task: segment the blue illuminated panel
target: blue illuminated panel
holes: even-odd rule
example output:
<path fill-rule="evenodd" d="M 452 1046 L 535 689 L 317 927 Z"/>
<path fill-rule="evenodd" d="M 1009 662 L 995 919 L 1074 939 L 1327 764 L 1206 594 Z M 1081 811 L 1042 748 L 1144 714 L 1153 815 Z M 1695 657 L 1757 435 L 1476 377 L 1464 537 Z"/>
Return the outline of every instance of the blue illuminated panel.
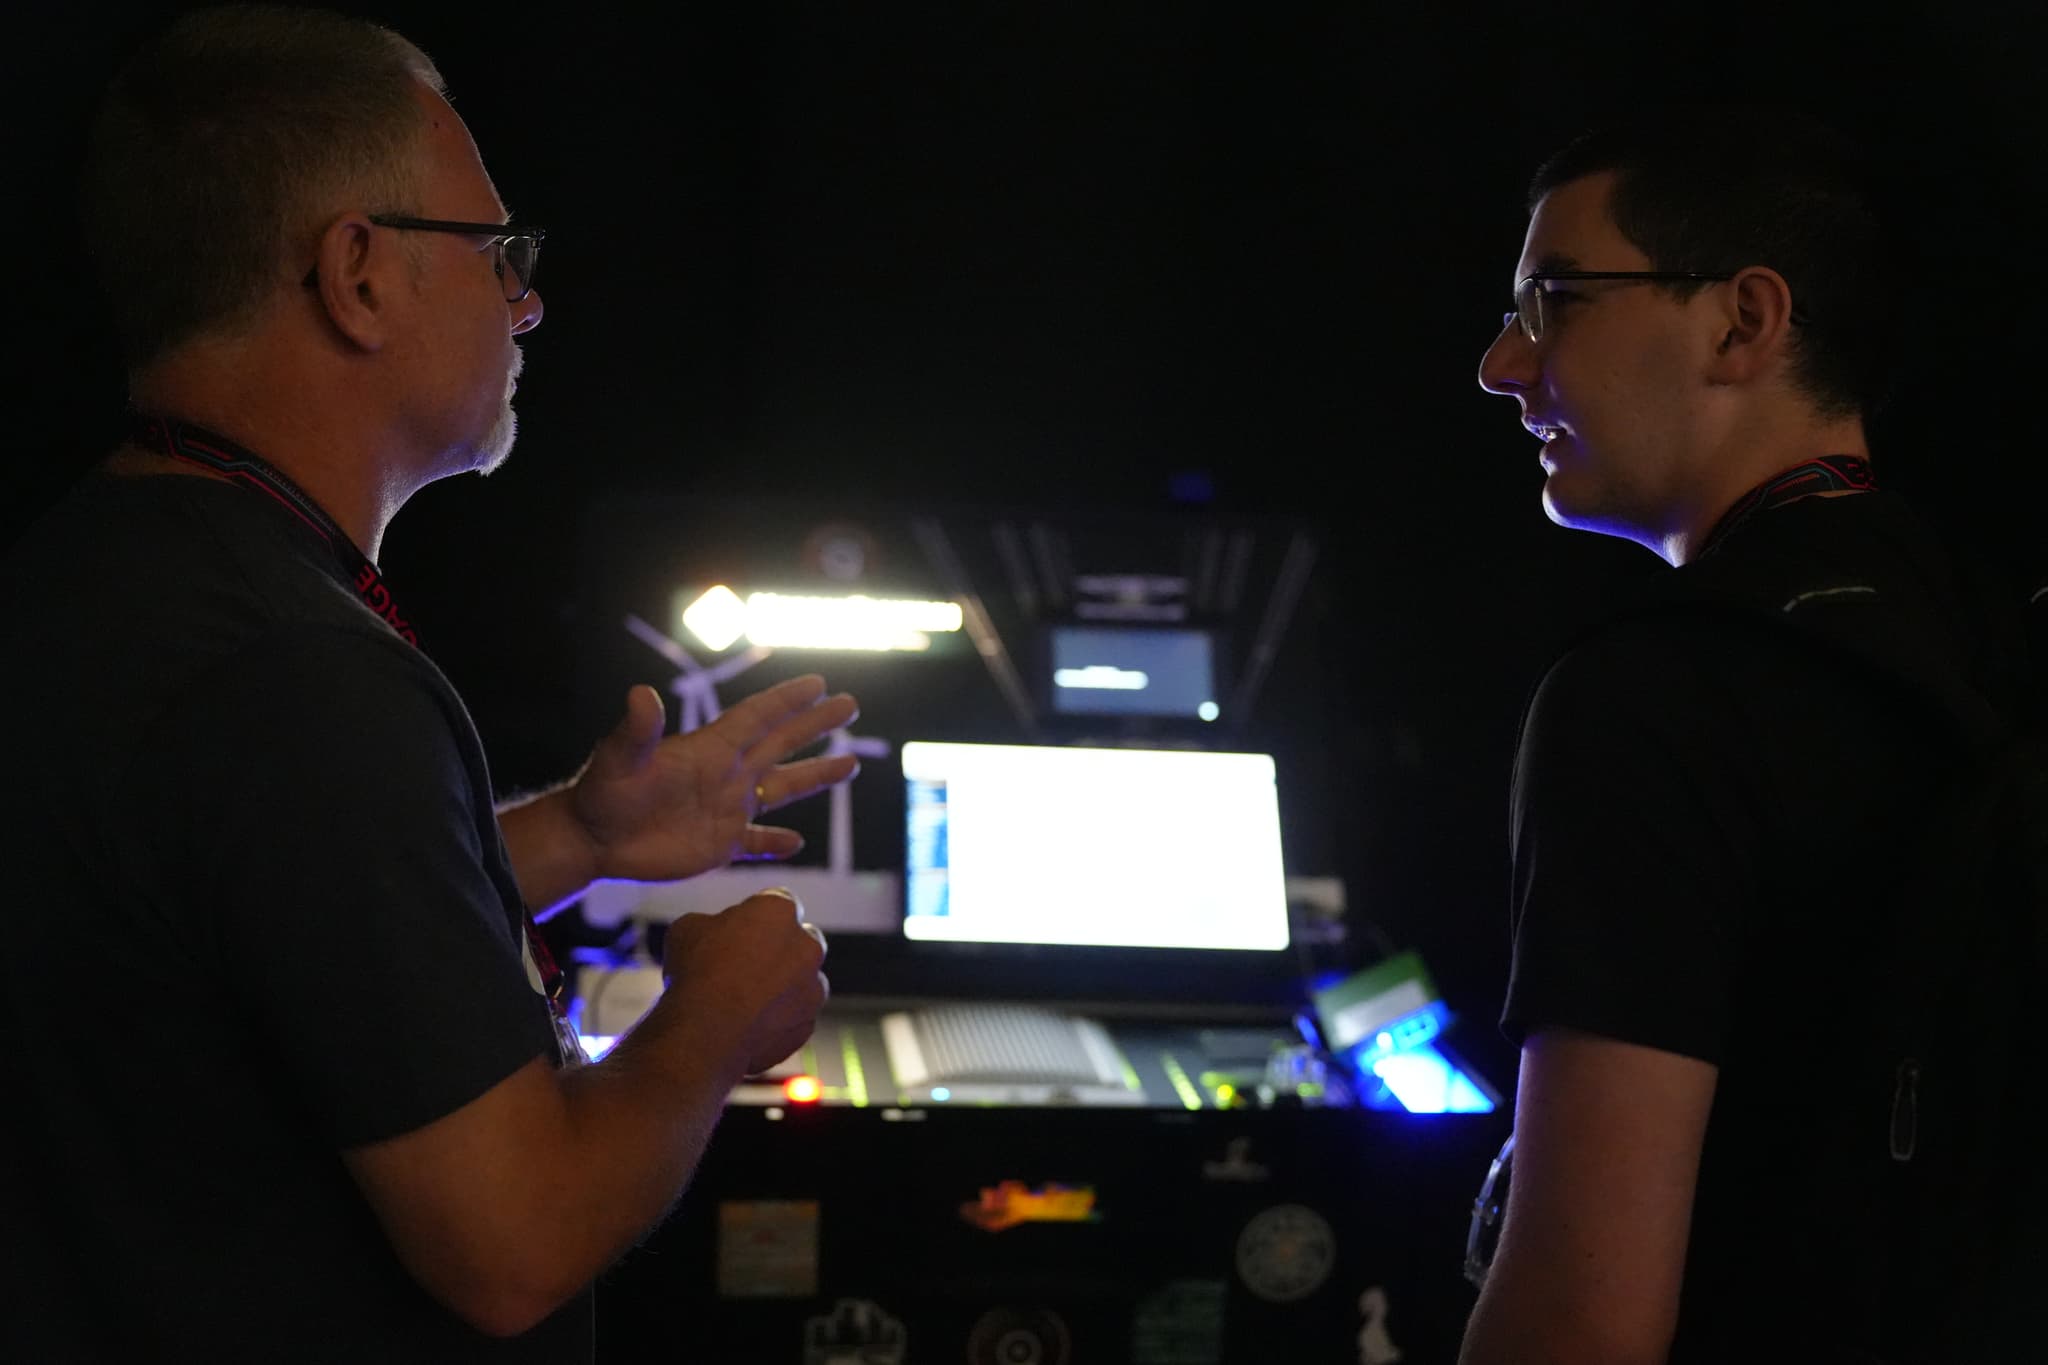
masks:
<path fill-rule="evenodd" d="M 1405 1109 L 1418 1114 L 1463 1113 L 1490 1113 L 1495 1104 L 1468 1076 L 1428 1043 L 1405 1051 L 1388 1054 L 1373 1064 L 1372 1070 Z"/>

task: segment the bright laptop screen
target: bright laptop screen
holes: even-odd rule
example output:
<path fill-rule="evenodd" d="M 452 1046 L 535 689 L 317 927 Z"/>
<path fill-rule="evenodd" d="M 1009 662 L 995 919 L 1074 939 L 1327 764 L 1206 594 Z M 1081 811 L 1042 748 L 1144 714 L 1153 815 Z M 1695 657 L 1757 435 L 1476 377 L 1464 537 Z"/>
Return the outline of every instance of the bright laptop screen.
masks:
<path fill-rule="evenodd" d="M 1274 762 L 1262 754 L 910 742 L 902 747 L 907 822 L 905 935 L 920 940 L 1086 946 L 1279 951 L 1289 943 Z"/>

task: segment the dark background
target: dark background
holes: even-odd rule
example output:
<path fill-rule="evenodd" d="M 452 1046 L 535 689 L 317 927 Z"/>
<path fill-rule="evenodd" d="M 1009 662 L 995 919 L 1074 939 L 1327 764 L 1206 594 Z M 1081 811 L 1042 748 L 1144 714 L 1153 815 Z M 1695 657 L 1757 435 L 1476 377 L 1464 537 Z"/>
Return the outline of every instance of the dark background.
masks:
<path fill-rule="evenodd" d="M 1596 115 L 1665 97 L 1768 96 L 1794 100 L 1875 141 L 1904 178 L 1923 258 L 1897 280 L 1919 353 L 1882 465 L 1993 550 L 2024 556 L 2039 537 L 2040 461 L 2030 438 L 2041 353 L 2041 18 L 1985 5 L 1703 7 L 1660 21 L 1645 7 L 962 3 L 686 5 L 656 17 L 600 5 L 338 6 L 392 23 L 435 57 L 515 216 L 547 226 L 544 325 L 528 339 L 519 449 L 504 472 L 427 489 L 394 525 L 384 564 L 438 660 L 465 692 L 507 790 L 560 776 L 613 717 L 586 668 L 596 593 L 581 536 L 589 509 L 607 497 L 707 509 L 672 534 L 792 533 L 819 509 L 856 506 L 888 514 L 953 507 L 1311 526 L 1324 551 L 1251 736 L 1284 757 L 1292 856 L 1300 871 L 1344 876 L 1358 916 L 1424 953 L 1456 1009 L 1494 1012 L 1505 980 L 1505 791 L 1520 703 L 1556 646 L 1659 562 L 1636 546 L 1558 531 L 1542 518 L 1533 442 L 1472 377 L 1502 313 L 1525 219 L 1521 193 L 1535 162 Z M 69 216 L 78 142 L 96 88 L 135 39 L 182 6 L 118 4 L 43 13 L 10 40 L 12 261 L 13 529 L 110 443 L 121 389 Z M 1206 473 L 1212 501 L 1175 503 L 1170 479 Z M 870 668 L 833 668 L 834 680 L 888 688 Z"/>

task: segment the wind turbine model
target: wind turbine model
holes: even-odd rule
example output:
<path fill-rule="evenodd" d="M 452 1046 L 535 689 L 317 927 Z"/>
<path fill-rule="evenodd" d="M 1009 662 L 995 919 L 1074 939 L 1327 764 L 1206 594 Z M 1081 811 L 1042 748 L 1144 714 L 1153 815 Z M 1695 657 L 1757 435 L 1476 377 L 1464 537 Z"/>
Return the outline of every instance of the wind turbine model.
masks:
<path fill-rule="evenodd" d="M 773 651 L 769 647 L 757 645 L 729 659 L 708 667 L 695 660 L 678 642 L 630 613 L 625 619 L 626 628 L 638 639 L 677 667 L 679 671 L 670 683 L 670 689 L 681 702 L 678 733 L 688 733 L 719 718 L 721 711 L 716 689 L 718 684 L 741 674 L 770 657 Z"/>

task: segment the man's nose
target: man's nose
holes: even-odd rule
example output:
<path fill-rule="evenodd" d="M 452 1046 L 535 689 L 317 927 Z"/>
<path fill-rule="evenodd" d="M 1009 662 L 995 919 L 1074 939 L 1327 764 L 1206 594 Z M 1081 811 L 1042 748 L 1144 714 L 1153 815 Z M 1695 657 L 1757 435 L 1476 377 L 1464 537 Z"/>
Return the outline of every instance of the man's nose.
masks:
<path fill-rule="evenodd" d="M 1511 397 L 1533 386 L 1537 372 L 1536 349 L 1513 319 L 1509 319 L 1482 357 L 1477 376 L 1479 384 L 1486 392 Z"/>
<path fill-rule="evenodd" d="M 513 316 L 512 335 L 520 335 L 538 326 L 544 313 L 544 305 L 537 290 L 530 290 L 525 298 L 508 304 Z"/>

